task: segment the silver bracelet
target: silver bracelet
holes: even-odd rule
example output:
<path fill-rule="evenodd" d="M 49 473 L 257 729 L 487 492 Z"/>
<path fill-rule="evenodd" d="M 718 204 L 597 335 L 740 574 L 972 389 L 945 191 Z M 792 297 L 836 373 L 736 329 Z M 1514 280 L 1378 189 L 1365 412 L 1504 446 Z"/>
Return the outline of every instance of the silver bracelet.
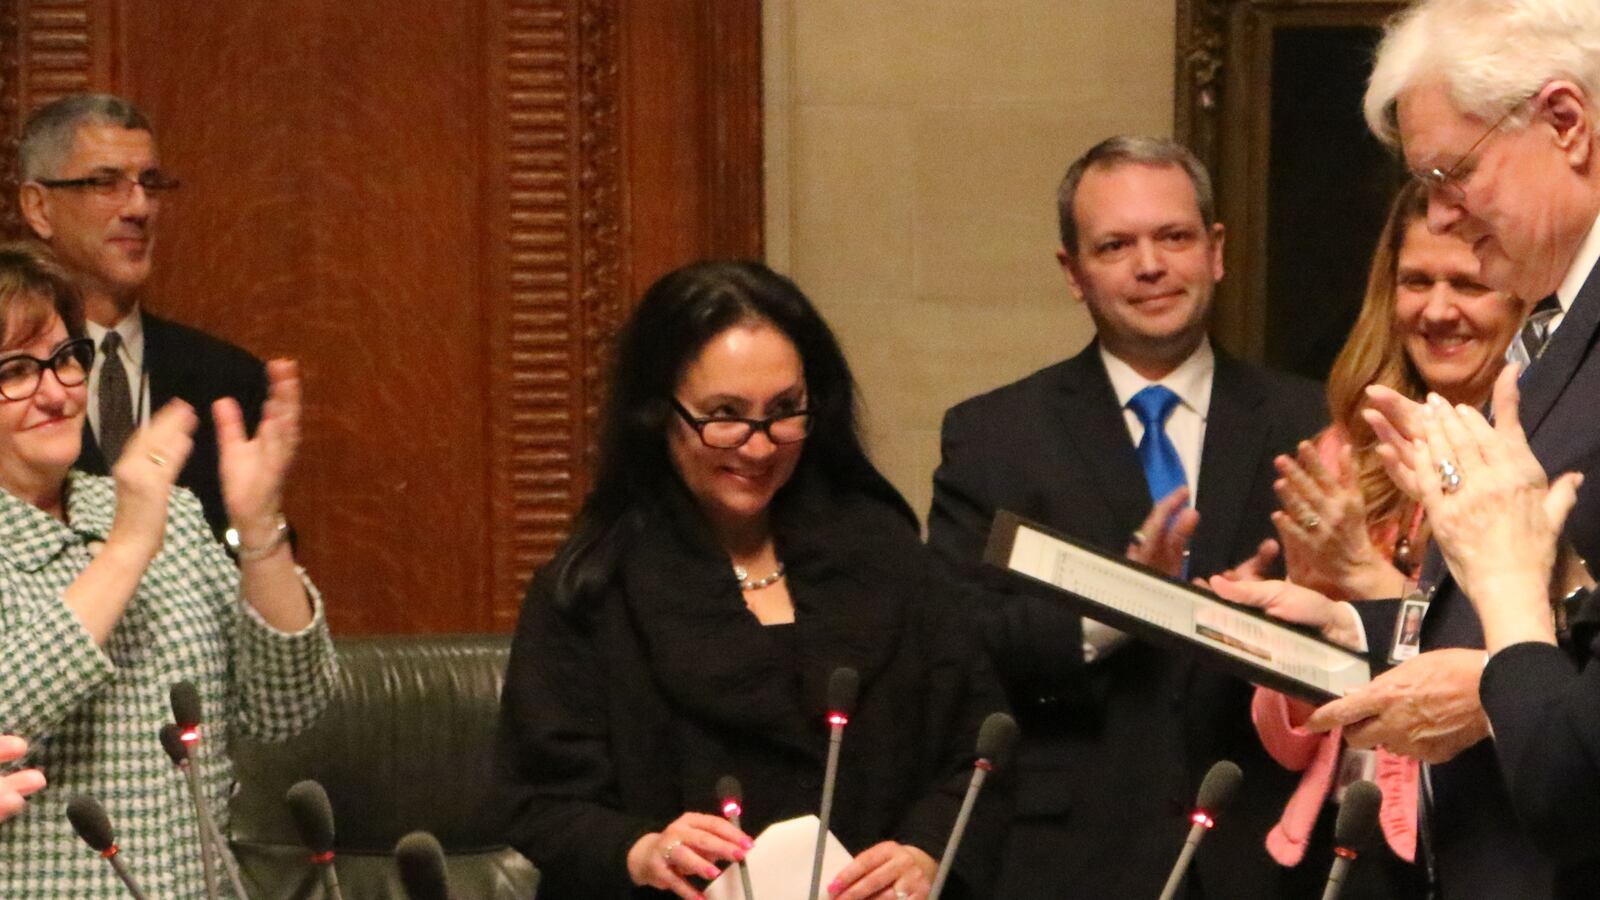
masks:
<path fill-rule="evenodd" d="M 275 530 L 271 538 L 260 546 L 248 547 L 243 544 L 236 528 L 230 526 L 225 533 L 225 542 L 240 562 L 249 562 L 262 559 L 270 555 L 288 540 L 289 532 L 289 525 L 281 513 L 276 516 Z"/>

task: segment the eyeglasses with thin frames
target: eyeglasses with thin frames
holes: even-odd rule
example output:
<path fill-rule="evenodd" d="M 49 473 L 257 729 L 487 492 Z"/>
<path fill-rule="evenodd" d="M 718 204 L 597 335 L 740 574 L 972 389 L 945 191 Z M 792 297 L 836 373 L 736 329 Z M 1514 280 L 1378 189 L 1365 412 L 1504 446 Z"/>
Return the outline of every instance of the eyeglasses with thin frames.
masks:
<path fill-rule="evenodd" d="M 1446 171 L 1436 167 L 1412 174 L 1429 194 L 1450 203 L 1458 203 L 1465 199 L 1464 181 L 1474 173 L 1466 168 L 1480 148 L 1531 100 L 1539 95 L 1535 92 L 1516 103 L 1473 143 L 1454 165 Z"/>
<path fill-rule="evenodd" d="M 733 449 L 743 446 L 758 431 L 765 434 L 769 441 L 776 445 L 796 443 L 806 438 L 811 428 L 813 414 L 807 408 L 761 419 L 724 416 L 695 416 L 674 397 L 670 403 L 678 415 L 695 431 L 706 446 L 715 449 Z"/>
<path fill-rule="evenodd" d="M 139 186 L 150 200 L 158 200 L 180 188 L 180 181 L 156 169 L 150 169 L 133 176 L 123 172 L 107 171 L 88 176 L 64 179 L 36 179 L 35 183 L 49 189 L 77 190 L 104 202 L 121 203 L 127 200 L 135 185 Z"/>
<path fill-rule="evenodd" d="M 95 344 L 87 337 L 68 340 L 58 345 L 48 358 L 42 359 L 23 354 L 0 357 L 0 398 L 12 401 L 27 400 L 38 391 L 45 370 L 53 371 L 58 382 L 64 387 L 75 387 L 86 382 L 95 356 Z"/>

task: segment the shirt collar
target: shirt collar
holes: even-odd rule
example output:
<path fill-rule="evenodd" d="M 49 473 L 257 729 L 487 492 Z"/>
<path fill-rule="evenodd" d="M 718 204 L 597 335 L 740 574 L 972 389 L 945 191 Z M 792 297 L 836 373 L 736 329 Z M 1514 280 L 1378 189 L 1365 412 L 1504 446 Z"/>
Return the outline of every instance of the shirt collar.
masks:
<path fill-rule="evenodd" d="M 109 329 L 93 321 L 86 321 L 87 334 L 93 340 L 98 351 L 107 332 L 113 330 L 117 331 L 122 341 L 122 351 L 127 361 L 131 362 L 136 369 L 143 370 L 144 337 L 141 308 L 136 303 L 129 313 Z"/>
<path fill-rule="evenodd" d="M 1556 294 L 1563 314 L 1567 312 L 1600 259 L 1600 215 L 1595 221 L 1580 247 L 1564 279 L 1558 288 Z"/>
<path fill-rule="evenodd" d="M 1125 407 L 1135 394 L 1152 384 L 1161 384 L 1177 394 L 1182 404 L 1192 410 L 1204 420 L 1208 415 L 1211 392 L 1210 388 L 1215 368 L 1215 355 L 1208 337 L 1202 337 L 1201 342 L 1190 356 L 1160 380 L 1153 382 L 1143 377 L 1124 361 L 1107 351 L 1102 343 L 1099 347 L 1100 354 L 1120 407 Z"/>
<path fill-rule="evenodd" d="M 46 512 L 6 491 L 0 489 L 0 559 L 21 570 L 31 572 L 40 570 L 72 543 L 80 541 L 103 541 L 109 533 L 112 515 L 116 509 L 112 479 L 89 476 L 75 470 L 69 472 L 65 486 L 68 522 L 63 523 Z"/>

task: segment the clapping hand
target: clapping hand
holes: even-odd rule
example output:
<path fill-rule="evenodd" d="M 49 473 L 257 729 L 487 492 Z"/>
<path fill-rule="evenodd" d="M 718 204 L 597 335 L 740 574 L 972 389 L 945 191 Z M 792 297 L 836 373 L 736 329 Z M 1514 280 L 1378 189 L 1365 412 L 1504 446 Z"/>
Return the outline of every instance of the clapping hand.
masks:
<path fill-rule="evenodd" d="M 21 811 L 26 802 L 25 797 L 40 790 L 46 785 L 45 776 L 36 769 L 25 769 L 0 776 L 0 822 Z M 21 758 L 27 751 L 27 742 L 21 738 L 9 735 L 0 735 L 0 763 L 11 762 Z"/>
<path fill-rule="evenodd" d="M 1158 570 L 1173 578 L 1182 577 L 1189 542 L 1199 522 L 1199 513 L 1186 505 L 1189 494 L 1187 488 L 1179 487 L 1156 503 L 1129 543 L 1125 553 L 1126 558 Z"/>
<path fill-rule="evenodd" d="M 192 449 L 192 436 L 197 420 L 191 407 L 180 399 L 167 403 L 130 437 L 112 470 L 116 488 L 116 509 L 106 546 L 127 548 L 142 566 L 160 552 L 164 538 L 171 490 Z"/>
<path fill-rule="evenodd" d="M 1378 452 L 1392 478 L 1424 505 L 1435 539 L 1452 573 L 1478 613 L 1490 653 L 1510 643 L 1525 641 L 1555 642 L 1548 587 L 1557 558 L 1562 527 L 1575 502 L 1582 475 L 1570 472 L 1549 484 L 1520 427 L 1516 366 L 1508 366 L 1496 381 L 1493 395 L 1494 425 L 1473 408 L 1450 405 L 1435 395 L 1421 405 L 1381 393 L 1372 394 L 1373 408 L 1367 414 L 1383 442 Z"/>
<path fill-rule="evenodd" d="M 1393 596 L 1400 594 L 1405 577 L 1384 559 L 1368 535 L 1367 510 L 1355 476 L 1355 466 L 1348 446 L 1343 447 L 1332 471 L 1323 463 L 1315 446 L 1302 441 L 1295 457 L 1281 455 L 1274 460 L 1280 477 L 1273 485 L 1282 506 L 1271 518 L 1282 542 L 1289 580 L 1346 600 Z"/>
<path fill-rule="evenodd" d="M 291 360 L 276 359 L 268 363 L 269 395 L 263 406 L 261 421 L 253 438 L 247 438 L 240 406 L 233 398 L 220 399 L 213 404 L 220 458 L 219 474 L 225 505 L 243 546 L 263 546 L 273 539 L 281 509 L 284 486 L 300 442 L 301 397 L 297 364 Z"/>

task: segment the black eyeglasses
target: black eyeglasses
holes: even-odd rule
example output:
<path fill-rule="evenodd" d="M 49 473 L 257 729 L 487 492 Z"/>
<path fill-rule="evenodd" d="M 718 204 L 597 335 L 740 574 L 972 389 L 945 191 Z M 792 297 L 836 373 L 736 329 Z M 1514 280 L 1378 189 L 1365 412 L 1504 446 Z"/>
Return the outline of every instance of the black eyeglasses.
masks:
<path fill-rule="evenodd" d="M 158 199 L 163 195 L 177 190 L 181 185 L 178 180 L 158 170 L 153 169 L 142 172 L 136 177 L 120 172 L 102 172 L 94 175 L 67 179 L 36 179 L 35 183 L 47 188 L 80 190 L 99 199 L 114 202 L 124 202 L 131 193 L 133 186 L 138 185 L 150 199 Z"/>
<path fill-rule="evenodd" d="M 74 387 L 84 383 L 92 366 L 95 355 L 95 344 L 87 337 L 65 341 L 57 347 L 50 357 L 42 359 L 23 354 L 0 358 L 0 397 L 11 401 L 28 400 L 38 391 L 45 369 L 53 371 L 58 382 L 64 387 Z"/>
<path fill-rule="evenodd" d="M 695 431 L 706 446 L 716 449 L 734 449 L 742 446 L 758 431 L 764 433 L 773 444 L 791 444 L 806 439 L 811 428 L 812 414 L 810 410 L 802 409 L 762 419 L 722 416 L 696 417 L 675 398 L 671 402 L 675 411 Z"/>

